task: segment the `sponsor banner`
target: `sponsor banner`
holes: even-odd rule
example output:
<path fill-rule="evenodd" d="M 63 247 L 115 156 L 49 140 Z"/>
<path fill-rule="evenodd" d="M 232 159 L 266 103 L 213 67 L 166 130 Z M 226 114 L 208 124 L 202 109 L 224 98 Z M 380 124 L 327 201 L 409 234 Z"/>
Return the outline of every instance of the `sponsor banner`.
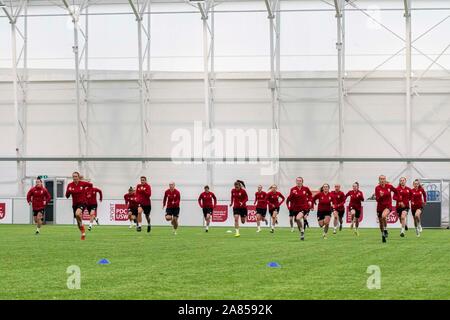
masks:
<path fill-rule="evenodd" d="M 124 221 L 128 221 L 128 209 L 126 204 L 115 203 L 111 203 L 110 206 L 110 221 L 119 221 L 123 222 Z"/>
<path fill-rule="evenodd" d="M 212 222 L 218 222 L 222 223 L 227 221 L 228 217 L 228 206 L 226 205 L 215 205 L 217 206 L 213 209 L 212 218 Z"/>
<path fill-rule="evenodd" d="M 82 220 L 85 221 L 89 221 L 90 219 L 90 214 L 87 208 L 86 207 L 82 214 Z"/>
<path fill-rule="evenodd" d="M 251 223 L 255 223 L 257 222 L 256 207 L 255 205 L 248 205 L 247 208 L 248 213 L 247 214 L 246 222 Z"/>
<path fill-rule="evenodd" d="M 10 199 L 0 199 L 0 224 L 11 224 L 12 222 L 12 200 Z"/>
<path fill-rule="evenodd" d="M 351 219 L 350 209 L 348 205 L 346 208 L 346 221 L 347 223 L 351 223 L 352 222 Z M 364 207 L 362 207 L 360 213 L 359 222 L 360 224 L 363 220 L 364 214 Z"/>
<path fill-rule="evenodd" d="M 389 224 L 393 224 L 397 222 L 399 220 L 398 215 L 394 207 L 392 209 L 391 207 L 391 212 L 389 214 L 387 218 L 387 223 Z"/>

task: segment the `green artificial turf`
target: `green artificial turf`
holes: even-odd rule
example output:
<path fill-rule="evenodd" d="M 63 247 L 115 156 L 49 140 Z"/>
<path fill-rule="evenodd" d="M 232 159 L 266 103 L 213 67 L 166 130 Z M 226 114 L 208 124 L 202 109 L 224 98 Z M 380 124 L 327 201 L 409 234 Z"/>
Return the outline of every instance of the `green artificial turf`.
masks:
<path fill-rule="evenodd" d="M 421 238 L 416 238 L 413 230 L 408 230 L 406 238 L 399 238 L 399 229 L 391 229 L 388 244 L 382 244 L 378 229 L 361 229 L 359 238 L 351 230 L 345 229 L 336 235 L 330 234 L 327 240 L 321 239 L 321 229 L 307 229 L 306 241 L 300 242 L 297 231 L 292 234 L 288 228 L 279 228 L 271 235 L 266 228 L 258 235 L 253 228 L 241 228 L 241 238 L 234 238 L 232 233 L 227 233 L 231 228 L 211 228 L 208 234 L 200 227 L 181 227 L 177 236 L 173 235 L 169 227 L 154 227 L 150 234 L 125 227 L 100 226 L 88 233 L 86 241 L 80 241 L 79 232 L 75 226 L 44 226 L 40 235 L 34 235 L 34 227 L 22 225 L 0 225 L 0 299 L 450 299 L 450 232 L 446 230 L 424 230 Z M 71 290 L 67 288 L 67 268 L 72 265 L 80 266 L 81 274 L 81 290 Z M 381 289 L 368 289 L 366 284 L 369 276 L 366 269 L 371 265 L 378 265 L 381 271 Z M 111 263 L 107 265 L 96 264 L 101 258 L 107 258 Z M 270 262 L 278 262 L 281 267 L 272 269 L 266 265 Z"/>

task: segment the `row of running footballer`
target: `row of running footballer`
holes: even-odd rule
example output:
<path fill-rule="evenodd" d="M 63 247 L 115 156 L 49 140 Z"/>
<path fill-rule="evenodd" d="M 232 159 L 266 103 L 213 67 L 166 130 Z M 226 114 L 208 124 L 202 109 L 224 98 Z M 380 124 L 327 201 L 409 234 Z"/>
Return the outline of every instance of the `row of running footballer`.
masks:
<path fill-rule="evenodd" d="M 308 225 L 308 213 L 317 206 L 317 217 L 319 225 L 323 230 L 323 239 L 327 238 L 331 217 L 334 217 L 334 233 L 342 228 L 346 200 L 349 198 L 349 210 L 352 222 L 351 227 L 358 236 L 359 221 L 364 195 L 360 190 L 358 182 L 354 183 L 351 190 L 345 194 L 340 189 L 340 185 L 335 185 L 334 191 L 330 191 L 330 186 L 325 183 L 315 195 L 304 184 L 303 178 L 297 177 L 295 186 L 291 188 L 289 196 L 285 198 L 277 189 L 277 185 L 272 185 L 266 193 L 260 185 L 255 195 L 255 199 L 257 219 L 257 232 L 261 232 L 261 222 L 268 224 L 266 217 L 268 211 L 271 217 L 270 233 L 274 233 L 280 207 L 285 201 L 289 212 L 291 232 L 294 232 L 294 221 L 300 233 L 300 240 L 305 240 L 305 229 Z M 404 237 L 408 228 L 406 222 L 407 213 L 411 209 L 414 219 L 416 234 L 419 238 L 422 231 L 421 222 L 421 216 L 426 200 L 426 193 L 418 180 L 414 180 L 412 188 L 408 188 L 406 178 L 400 178 L 399 185 L 395 187 L 388 183 L 385 176 L 381 175 L 374 192 L 377 203 L 377 215 L 383 244 L 388 236 L 387 219 L 392 207 L 392 200 L 396 200 L 396 210 L 402 226 L 400 236 Z M 72 197 L 72 205 L 74 217 L 81 233 L 81 240 L 85 239 L 86 235 L 82 217 L 83 211 L 88 210 L 90 217 L 88 231 L 92 229 L 94 220 L 99 224 L 96 216 L 97 204 L 97 193 L 102 198 L 102 192 L 91 183 L 84 180 L 78 172 L 72 174 L 73 181 L 67 185 L 66 198 Z M 151 231 L 150 217 L 151 207 L 151 188 L 147 181 L 146 177 L 141 177 L 140 182 L 135 188 L 131 187 L 124 198 L 129 210 L 130 229 L 135 222 L 137 232 L 142 232 L 142 215 L 147 219 L 147 232 Z M 43 185 L 42 180 L 38 177 L 36 184 L 27 194 L 27 200 L 32 207 L 35 222 L 37 226 L 36 235 L 40 234 L 45 207 L 51 199 L 50 195 Z M 247 205 L 248 197 L 243 180 L 237 180 L 231 192 L 231 201 L 230 206 L 233 210 L 235 229 L 235 237 L 239 237 L 239 223 L 245 224 L 247 213 Z M 163 204 L 166 219 L 173 226 L 173 234 L 177 233 L 181 194 L 175 187 L 175 183 L 171 182 L 164 195 Z M 197 200 L 203 212 L 205 223 L 205 231 L 208 232 L 213 210 L 217 203 L 216 195 L 206 186 Z"/>

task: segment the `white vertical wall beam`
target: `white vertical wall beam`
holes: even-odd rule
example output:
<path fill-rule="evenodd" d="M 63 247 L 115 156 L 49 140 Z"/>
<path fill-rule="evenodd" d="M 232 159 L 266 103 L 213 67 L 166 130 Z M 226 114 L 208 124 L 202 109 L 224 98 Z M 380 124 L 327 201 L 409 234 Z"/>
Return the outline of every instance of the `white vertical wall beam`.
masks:
<path fill-rule="evenodd" d="M 336 15 L 335 15 L 337 23 L 337 43 L 336 43 L 338 63 L 338 73 L 337 77 L 338 83 L 338 114 L 339 112 L 338 138 L 339 148 L 338 147 L 339 157 L 343 157 L 344 153 L 344 86 L 344 49 L 344 40 L 345 34 L 343 22 L 343 13 L 345 9 L 345 4 L 343 0 L 334 0 Z M 343 176 L 343 162 L 339 162 L 339 180 L 342 180 Z"/>
<path fill-rule="evenodd" d="M 198 6 L 201 16 L 203 28 L 203 51 L 204 73 L 204 95 L 205 117 L 205 126 L 209 133 L 213 127 L 213 119 L 215 80 L 214 59 L 214 0 L 208 0 L 201 4 L 199 2 Z M 207 177 L 207 185 L 213 186 L 213 163 L 207 159 L 206 163 Z"/>
<path fill-rule="evenodd" d="M 138 57 L 139 79 L 138 81 L 139 91 L 140 115 L 141 119 L 141 153 L 143 157 L 146 157 L 148 152 L 147 147 L 147 143 L 149 131 L 148 114 L 150 99 L 150 14 L 147 14 L 148 21 L 146 29 L 143 22 L 146 9 L 150 10 L 150 0 L 146 0 L 142 1 L 138 0 L 128 0 L 129 3 L 134 13 L 137 24 L 138 46 Z M 146 169 L 146 162 L 142 161 L 142 168 Z M 144 72 L 144 65 L 147 64 L 146 72 Z"/>
<path fill-rule="evenodd" d="M 27 10 L 28 0 L 21 0 L 16 7 L 11 5 L 9 12 L 5 5 L 2 8 L 8 18 L 11 28 L 12 66 L 12 74 L 14 113 L 15 130 L 16 140 L 15 144 L 16 148 L 16 153 L 17 157 L 26 156 L 26 135 L 27 125 L 26 121 L 27 115 L 27 79 L 28 75 L 27 70 Z M 22 161 L 17 161 L 17 167 L 18 195 L 23 196 L 25 192 L 26 163 Z M 25 11 L 25 14 L 22 32 L 17 24 L 18 18 L 22 11 Z M 22 43 L 21 49 L 18 51 L 18 44 Z"/>
<path fill-rule="evenodd" d="M 280 71 L 281 66 L 280 51 L 281 53 L 280 40 L 280 0 L 265 0 L 265 2 L 268 14 L 270 33 L 270 76 L 269 87 L 271 91 L 272 117 L 272 129 L 278 131 L 280 128 L 279 124 L 280 114 L 280 102 L 281 96 L 280 92 L 281 70 Z M 280 180 L 279 170 L 273 175 L 273 182 L 278 185 Z M 275 160 L 274 167 L 279 169 L 279 164 L 278 160 Z M 279 146 L 279 140 L 275 143 Z M 276 137 L 279 139 L 279 133 Z"/>
<path fill-rule="evenodd" d="M 89 140 L 90 133 L 89 122 L 89 101 L 90 93 L 89 56 L 89 6 L 86 6 L 85 11 L 85 27 L 84 32 L 85 40 L 84 47 L 85 45 L 84 52 L 84 69 L 82 75 L 82 82 L 83 80 L 82 86 L 84 89 L 85 119 L 86 132 L 85 149 L 86 155 L 90 155 Z M 83 169 L 89 170 L 90 166 L 86 162 L 86 167 Z M 87 170 L 86 175 L 91 176 L 89 171 Z"/>
<path fill-rule="evenodd" d="M 406 50 L 406 72 L 405 76 L 406 84 L 406 99 L 405 122 L 405 131 L 406 151 L 406 156 L 411 158 L 412 154 L 412 84 L 411 80 L 412 74 L 412 43 L 411 20 L 411 0 L 404 0 L 404 4 L 405 14 L 404 12 L 406 34 L 405 38 Z M 412 169 L 412 163 L 408 162 L 407 167 L 407 174 L 411 179 Z"/>
<path fill-rule="evenodd" d="M 81 159 L 87 155 L 87 146 L 88 142 L 87 127 L 87 117 L 88 85 L 87 64 L 88 58 L 87 54 L 88 50 L 88 30 L 83 30 L 80 24 L 80 16 L 83 11 L 89 7 L 89 0 L 82 0 L 78 6 L 70 6 L 67 0 L 62 0 L 65 7 L 72 18 L 73 28 L 73 38 L 74 36 L 73 48 L 75 64 L 75 85 L 76 95 L 77 117 L 78 149 L 78 156 Z M 79 171 L 84 172 L 86 164 L 84 161 L 80 160 L 78 164 Z M 87 20 L 89 15 L 84 15 Z"/>

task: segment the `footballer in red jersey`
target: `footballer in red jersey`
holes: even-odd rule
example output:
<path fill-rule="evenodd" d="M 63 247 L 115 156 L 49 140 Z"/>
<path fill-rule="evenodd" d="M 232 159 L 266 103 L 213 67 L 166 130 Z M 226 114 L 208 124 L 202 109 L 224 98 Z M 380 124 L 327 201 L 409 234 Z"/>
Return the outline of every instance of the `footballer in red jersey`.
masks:
<path fill-rule="evenodd" d="M 235 237 L 240 237 L 239 226 L 239 220 L 241 220 L 241 223 L 244 224 L 248 213 L 247 206 L 248 197 L 247 193 L 245 189 L 245 184 L 242 180 L 238 180 L 234 183 L 234 187 L 231 191 L 231 200 L 230 207 L 233 207 L 233 211 L 235 230 Z"/>
<path fill-rule="evenodd" d="M 165 192 L 163 200 L 163 209 L 166 208 L 166 212 L 165 217 L 166 221 L 171 222 L 173 229 L 174 236 L 177 234 L 178 225 L 178 221 L 180 210 L 180 205 L 181 195 L 179 191 L 175 187 L 175 183 L 170 181 L 169 188 Z"/>
<path fill-rule="evenodd" d="M 304 220 L 310 210 L 312 206 L 312 194 L 309 188 L 303 185 L 304 181 L 302 177 L 296 177 L 296 186 L 292 187 L 289 195 L 286 200 L 286 204 L 289 211 L 290 217 L 295 217 L 296 222 L 300 233 L 300 239 L 304 241 Z"/>
<path fill-rule="evenodd" d="M 375 198 L 377 202 L 377 215 L 378 217 L 380 230 L 382 234 L 382 242 L 385 243 L 388 236 L 387 225 L 387 217 L 391 211 L 392 205 L 392 194 L 397 195 L 397 189 L 387 182 L 386 177 L 387 176 L 381 175 L 379 177 L 379 183 L 375 189 Z"/>
<path fill-rule="evenodd" d="M 275 227 L 278 222 L 277 219 L 280 209 L 281 205 L 285 202 L 285 197 L 279 192 L 278 191 L 277 185 L 272 185 L 267 193 L 267 200 L 269 211 L 270 216 L 271 214 L 271 233 L 274 233 Z"/>
<path fill-rule="evenodd" d="M 401 229 L 400 236 L 403 237 L 405 236 L 405 228 L 407 231 L 407 214 L 410 208 L 411 193 L 411 189 L 406 185 L 407 181 L 405 177 L 400 177 L 399 184 L 397 188 L 397 193 L 394 197 L 394 200 L 396 200 L 396 211 L 400 221 L 401 225 Z"/>
<path fill-rule="evenodd" d="M 257 222 L 257 230 L 258 234 L 261 230 L 260 224 L 263 220 L 267 226 L 267 221 L 266 217 L 267 211 L 267 194 L 266 192 L 261 189 L 263 189 L 262 185 L 259 185 L 257 191 L 255 194 L 254 206 L 255 204 L 256 206 Z"/>
<path fill-rule="evenodd" d="M 339 231 L 341 231 L 343 227 L 343 219 L 345 212 L 345 202 L 346 198 L 345 194 L 341 191 L 341 187 L 340 184 L 336 184 L 334 188 L 334 191 L 329 192 L 333 198 L 333 206 L 334 228 L 333 233 L 336 234 L 337 227 L 339 221 Z"/>
<path fill-rule="evenodd" d="M 88 188 L 92 188 L 93 184 L 81 180 L 81 176 L 79 172 L 73 172 L 72 177 L 73 181 L 68 184 L 65 196 L 67 198 L 72 197 L 72 207 L 75 220 L 76 219 L 78 227 L 81 233 L 81 240 L 85 240 L 85 230 L 82 219 L 82 215 L 87 206 L 86 191 Z"/>
<path fill-rule="evenodd" d="M 217 199 L 214 193 L 210 191 L 210 189 L 208 185 L 207 184 L 204 188 L 204 192 L 201 193 L 198 199 L 199 206 L 202 208 L 205 224 L 205 232 L 208 232 L 214 207 L 217 205 Z"/>
<path fill-rule="evenodd" d="M 417 237 L 419 237 L 422 231 L 421 220 L 421 216 L 423 212 L 427 200 L 427 196 L 425 191 L 417 178 L 413 183 L 413 187 L 411 190 L 411 208 L 414 219 L 415 228 Z"/>
<path fill-rule="evenodd" d="M 51 196 L 47 189 L 43 186 L 43 182 L 39 176 L 36 181 L 36 185 L 30 189 L 27 195 L 27 201 L 32 207 L 34 221 L 37 227 L 36 230 L 36 235 L 40 234 L 40 229 L 42 225 L 43 215 L 46 207 L 51 200 Z"/>
<path fill-rule="evenodd" d="M 319 225 L 323 230 L 323 238 L 326 240 L 332 213 L 332 209 L 334 205 L 333 201 L 333 197 L 330 192 L 330 187 L 328 184 L 324 184 L 320 189 L 320 192 L 314 195 L 313 200 L 314 205 L 318 203 L 317 213 L 317 217 Z"/>
<path fill-rule="evenodd" d="M 87 209 L 89 213 L 90 217 L 90 221 L 89 223 L 88 230 L 91 231 L 94 219 L 99 226 L 99 223 L 97 215 L 97 209 L 98 205 L 97 200 L 97 194 L 99 194 L 99 199 L 101 203 L 103 199 L 103 194 L 101 190 L 95 187 L 91 187 L 86 189 Z"/>
<path fill-rule="evenodd" d="M 138 211 L 138 204 L 136 200 L 136 194 L 134 188 L 130 186 L 127 193 L 124 196 L 124 200 L 128 210 L 128 216 L 130 224 L 129 228 L 131 229 L 137 221 Z"/>
<path fill-rule="evenodd" d="M 135 190 L 136 194 L 136 200 L 138 204 L 138 209 L 137 226 L 136 230 L 141 233 L 142 223 L 142 214 L 144 214 L 146 218 L 147 222 L 147 232 L 149 233 L 151 230 L 150 216 L 151 210 L 151 199 L 150 201 L 151 193 L 151 186 L 147 182 L 147 178 L 144 176 L 140 176 L 140 184 L 137 185 Z"/>
<path fill-rule="evenodd" d="M 349 205 L 349 211 L 351 218 L 351 228 L 355 227 L 354 231 L 355 235 L 359 235 L 359 230 L 358 232 L 359 225 L 359 221 L 361 213 L 362 207 L 362 203 L 360 202 L 364 201 L 364 197 L 363 193 L 359 190 L 359 184 L 358 182 L 354 182 L 351 190 L 346 194 L 346 198 L 350 198 Z"/>

